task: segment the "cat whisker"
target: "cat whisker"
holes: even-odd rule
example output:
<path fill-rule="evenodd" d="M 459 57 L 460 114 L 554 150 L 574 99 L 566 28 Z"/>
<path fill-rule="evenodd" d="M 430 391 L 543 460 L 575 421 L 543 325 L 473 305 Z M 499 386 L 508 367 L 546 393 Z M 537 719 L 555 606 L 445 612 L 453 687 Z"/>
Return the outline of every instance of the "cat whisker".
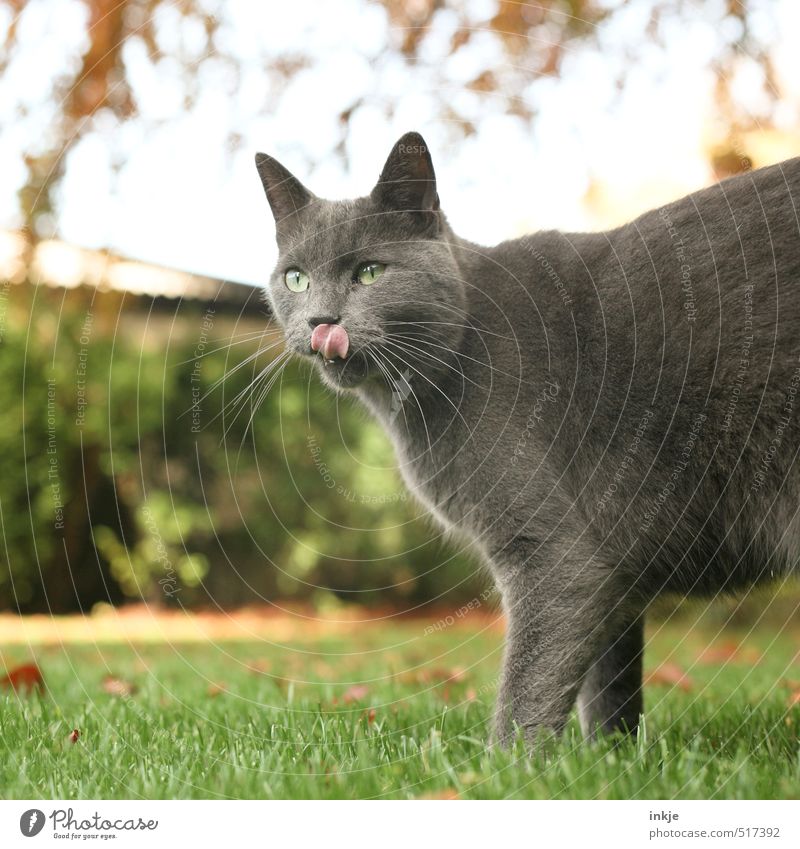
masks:
<path fill-rule="evenodd" d="M 189 413 L 196 405 L 206 400 L 209 396 L 232 376 L 242 368 L 253 362 L 262 355 L 268 353 L 275 348 L 283 345 L 283 340 L 279 340 L 271 345 L 258 349 L 233 367 L 225 371 L 223 375 L 210 386 L 206 393 L 204 393 L 190 409 L 183 412 L 180 417 L 182 417 Z"/>
<path fill-rule="evenodd" d="M 271 369 L 272 375 L 265 369 L 251 384 L 253 390 L 249 395 L 251 413 L 242 435 L 237 452 L 234 468 L 238 470 L 247 435 L 251 430 L 256 413 L 278 379 L 282 379 L 286 367 L 291 358 L 291 352 L 287 352 L 277 359 L 278 365 L 275 369 Z M 244 400 L 234 419 L 234 423 L 245 407 Z M 256 388 L 259 382 L 265 384 L 259 391 L 256 399 Z M 225 431 L 223 435 L 223 442 L 232 426 L 233 422 Z"/>
<path fill-rule="evenodd" d="M 429 339 L 412 335 L 404 335 L 395 333 L 391 335 L 394 338 L 411 338 L 418 342 L 442 349 L 452 354 L 457 357 L 469 360 L 479 365 L 484 368 L 522 384 L 530 386 L 535 386 L 535 384 L 526 380 L 520 376 L 509 373 L 481 360 L 470 356 L 460 351 L 456 351 L 448 347 L 431 342 Z"/>
<path fill-rule="evenodd" d="M 222 408 L 207 424 L 210 424 L 227 414 L 233 413 L 233 418 L 231 422 L 225 429 L 221 442 L 222 444 L 244 408 L 247 398 L 252 396 L 255 389 L 262 381 L 266 381 L 273 372 L 277 372 L 280 368 L 286 365 L 291 355 L 290 351 L 285 350 L 272 360 L 254 377 L 252 381 Z"/>
<path fill-rule="evenodd" d="M 421 419 L 425 430 L 431 460 L 435 463 L 433 452 L 433 446 L 423 408 L 416 394 L 408 381 L 402 374 L 396 366 L 387 359 L 384 359 L 385 367 L 380 366 L 385 374 L 390 385 L 397 386 L 397 381 L 392 378 L 386 367 L 391 367 L 397 374 L 400 385 L 404 385 L 412 396 L 419 410 Z M 403 406 L 401 402 L 401 408 L 407 428 L 408 426 L 408 420 Z M 377 351 L 373 350 L 377 363 L 381 358 Z"/>
<path fill-rule="evenodd" d="M 290 359 L 291 354 L 287 350 L 286 356 L 281 359 L 279 367 L 272 369 L 273 373 L 265 380 L 265 384 L 258 394 L 254 403 L 253 400 L 254 394 L 250 394 L 251 406 L 251 414 L 244 431 L 240 445 L 240 453 L 245 439 L 253 424 L 256 413 L 283 372 Z"/>
<path fill-rule="evenodd" d="M 467 377 L 463 370 L 448 363 L 443 359 L 410 343 L 407 338 L 399 334 L 389 334 L 385 343 L 393 343 L 395 346 L 407 351 L 411 356 L 424 357 L 437 363 L 449 369 L 459 375 L 462 379 L 480 389 L 488 392 L 490 387 L 486 387 Z M 435 346 L 442 348 L 455 356 L 457 353 L 444 346 Z M 422 342 L 427 340 L 416 340 Z"/>
<path fill-rule="evenodd" d="M 267 335 L 267 331 L 254 331 L 242 335 L 242 338 L 230 337 L 233 340 L 219 347 L 204 351 L 188 359 L 174 364 L 174 367 L 178 367 L 192 363 L 217 353 L 228 350 L 236 346 L 252 342 Z M 274 346 L 283 342 L 282 337 L 275 340 Z M 273 330 L 268 331 L 273 334 L 277 334 L 279 331 Z"/>
<path fill-rule="evenodd" d="M 402 321 L 387 321 L 383 324 L 387 326 L 403 325 L 408 326 L 434 326 L 451 327 L 471 330 L 480 335 L 486 335 L 495 337 L 505 341 L 514 342 L 515 339 L 495 332 L 480 328 L 472 324 L 463 324 L 454 322 L 450 322 L 427 320 L 406 320 Z"/>
<path fill-rule="evenodd" d="M 401 358 L 401 363 L 405 366 L 411 369 L 430 385 L 445 398 L 450 405 L 471 434 L 472 430 L 464 418 L 460 410 L 443 390 L 433 381 L 421 371 Z M 391 356 L 393 352 L 386 351 L 387 356 Z"/>

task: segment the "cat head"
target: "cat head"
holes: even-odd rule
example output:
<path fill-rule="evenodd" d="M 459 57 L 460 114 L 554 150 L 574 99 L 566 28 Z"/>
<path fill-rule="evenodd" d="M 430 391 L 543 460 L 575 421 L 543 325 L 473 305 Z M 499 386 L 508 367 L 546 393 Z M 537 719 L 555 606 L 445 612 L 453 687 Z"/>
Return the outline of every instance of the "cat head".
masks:
<path fill-rule="evenodd" d="M 353 200 L 331 201 L 318 198 L 274 158 L 262 153 L 256 154 L 256 166 L 275 219 L 279 257 L 266 294 L 291 350 L 315 359 L 326 383 L 336 388 L 353 388 L 370 379 L 393 380 L 414 346 L 416 369 L 435 364 L 437 344 L 452 350 L 460 340 L 466 295 L 452 251 L 452 234 L 439 207 L 434 170 L 428 147 L 418 133 L 407 133 L 395 144 L 370 195 Z"/>

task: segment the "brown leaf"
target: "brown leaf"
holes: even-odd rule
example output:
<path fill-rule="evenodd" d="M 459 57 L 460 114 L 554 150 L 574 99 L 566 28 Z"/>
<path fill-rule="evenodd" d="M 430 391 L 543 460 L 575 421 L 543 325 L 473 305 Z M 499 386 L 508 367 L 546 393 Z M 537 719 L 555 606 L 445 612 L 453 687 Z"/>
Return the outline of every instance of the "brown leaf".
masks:
<path fill-rule="evenodd" d="M 457 683 L 463 681 L 466 676 L 466 670 L 461 666 L 449 668 L 447 667 L 427 667 L 411 672 L 402 673 L 394 676 L 396 680 L 404 683 L 427 684 L 440 684 Z"/>
<path fill-rule="evenodd" d="M 432 680 L 439 681 L 443 683 L 457 683 L 463 681 L 466 675 L 466 671 L 463 667 L 457 666 L 458 667 L 446 668 L 437 667 L 431 670 Z"/>
<path fill-rule="evenodd" d="M 736 662 L 754 665 L 760 661 L 762 655 L 753 647 L 743 646 L 730 639 L 717 644 L 713 644 L 705 648 L 698 656 L 698 662 L 702 664 L 716 665 L 731 662 Z"/>
<path fill-rule="evenodd" d="M 676 686 L 686 692 L 691 691 L 695 686 L 693 681 L 681 668 L 677 663 L 669 662 L 661 665 L 647 675 L 645 679 L 645 684 L 652 684 L 670 686 Z"/>
<path fill-rule="evenodd" d="M 247 663 L 246 668 L 251 672 L 255 674 L 265 674 L 271 671 L 272 665 L 271 661 L 267 659 L 257 659 Z"/>
<path fill-rule="evenodd" d="M 787 699 L 787 704 L 790 708 L 795 706 L 800 705 L 800 685 L 796 688 L 791 690 Z"/>
<path fill-rule="evenodd" d="M 364 684 L 357 684 L 350 687 L 343 695 L 342 699 L 345 704 L 359 701 L 365 698 L 369 694 L 369 690 Z"/>
<path fill-rule="evenodd" d="M 418 798 L 425 800 L 456 800 L 460 798 L 459 792 L 452 788 L 448 788 L 443 790 L 430 792 L 423 794 Z"/>
<path fill-rule="evenodd" d="M 73 744 L 77 743 L 80 736 L 80 732 L 79 729 L 73 729 L 71 733 L 70 733 L 68 737 L 68 741 Z"/>
<path fill-rule="evenodd" d="M 102 682 L 102 689 L 107 693 L 114 696 L 123 697 L 128 697 L 134 695 L 137 691 L 136 685 L 131 682 L 109 675 L 104 678 Z"/>
<path fill-rule="evenodd" d="M 497 88 L 498 82 L 494 73 L 490 70 L 486 70 L 481 73 L 469 83 L 467 84 L 467 88 L 479 92 L 489 92 L 493 91 Z"/>
<path fill-rule="evenodd" d="M 24 692 L 29 692 L 33 690 L 44 691 L 44 680 L 39 668 L 36 664 L 32 663 L 19 666 L 11 670 L 0 682 L 0 686 L 9 687 L 15 691 L 18 695 Z"/>
<path fill-rule="evenodd" d="M 462 27 L 454 33 L 451 40 L 450 49 L 451 53 L 455 52 L 463 46 L 471 39 L 472 31 L 466 27 Z"/>
<path fill-rule="evenodd" d="M 375 720 L 376 716 L 376 712 L 375 708 L 370 708 L 366 713 L 368 724 L 373 724 Z"/>
<path fill-rule="evenodd" d="M 700 663 L 713 665 L 726 663 L 738 657 L 739 655 L 739 645 L 734 641 L 729 640 L 723 642 L 709 645 L 699 654 L 697 659 Z"/>
<path fill-rule="evenodd" d="M 227 692 L 227 685 L 223 682 L 218 683 L 213 683 L 208 686 L 207 692 L 208 696 L 212 697 L 216 697 L 226 692 Z"/>

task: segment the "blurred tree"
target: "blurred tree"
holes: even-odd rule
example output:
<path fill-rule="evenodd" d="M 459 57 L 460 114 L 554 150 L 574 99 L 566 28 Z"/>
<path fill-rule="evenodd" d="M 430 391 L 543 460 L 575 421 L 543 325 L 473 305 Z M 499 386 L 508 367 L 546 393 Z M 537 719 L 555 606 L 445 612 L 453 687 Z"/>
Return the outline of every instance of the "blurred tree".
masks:
<path fill-rule="evenodd" d="M 382 62 L 398 59 L 410 68 L 422 61 L 429 44 L 450 33 L 445 55 L 465 54 L 473 40 L 489 37 L 505 60 L 498 63 L 496 50 L 485 49 L 486 66 L 477 69 L 462 85 L 472 94 L 504 103 L 504 112 L 530 122 L 533 110 L 524 94 L 531 82 L 544 77 L 559 78 L 568 54 L 584 43 L 610 51 L 606 34 L 621 22 L 634 34 L 624 47 L 625 59 L 617 82 L 622 89 L 637 72 L 637 63 L 651 47 L 663 45 L 676 20 L 687 25 L 702 18 L 720 34 L 709 60 L 716 78 L 719 140 L 711 155 L 720 174 L 747 167 L 747 154 L 742 152 L 742 133 L 755 124 L 768 125 L 778 90 L 772 71 L 769 41 L 763 26 L 752 26 L 769 13 L 762 2 L 731 0 L 703 4 L 682 0 L 544 0 L 534 3 L 505 0 L 489 3 L 459 3 L 446 0 L 361 0 L 362 7 L 383 6 L 390 23 L 390 40 L 377 51 Z M 156 76 L 170 74 L 180 80 L 184 110 L 190 110 L 197 99 L 203 65 L 213 65 L 220 84 L 232 91 L 242 81 L 243 61 L 229 27 L 237 8 L 212 0 L 70 0 L 83 14 L 83 25 L 66 47 L 64 67 L 50 77 L 48 121 L 36 149 L 26 155 L 27 176 L 19 201 L 32 239 L 37 235 L 36 220 L 43 216 L 52 230 L 53 189 L 63 175 L 68 152 L 86 134 L 97 127 L 145 120 L 143 105 L 130 76 L 132 47 L 146 56 Z M 314 69 L 325 57 L 305 53 L 302 43 L 276 47 L 265 30 L 260 57 L 266 102 L 258 108 L 269 109 L 290 78 L 302 69 Z M 41 45 L 23 40 L 25 15 L 37 0 L 0 0 L 7 13 L 0 63 L 0 75 L 16 62 L 25 62 Z M 431 67 L 429 91 L 438 92 L 440 111 L 467 135 L 474 130 L 474 110 L 462 107 L 442 69 Z M 732 83 L 744 73 L 757 80 L 763 94 L 763 107 L 755 114 L 750 103 L 744 109 Z M 356 94 L 340 111 L 340 137 L 331 139 L 329 154 L 340 152 L 360 96 Z M 228 137 L 233 150 L 242 139 L 233 126 Z M 21 115 L 29 106 L 22 97 L 16 107 Z M 303 11 L 301 3 L 295 12 L 313 17 L 313 7 Z"/>

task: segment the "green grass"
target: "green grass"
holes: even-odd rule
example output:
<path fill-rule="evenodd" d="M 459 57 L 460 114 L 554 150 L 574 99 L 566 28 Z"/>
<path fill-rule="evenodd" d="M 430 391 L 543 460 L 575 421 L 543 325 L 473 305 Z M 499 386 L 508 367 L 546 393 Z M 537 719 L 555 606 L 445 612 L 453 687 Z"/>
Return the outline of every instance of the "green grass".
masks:
<path fill-rule="evenodd" d="M 403 798 L 457 794 L 465 798 L 780 798 L 800 796 L 799 706 L 789 707 L 791 690 L 800 689 L 796 631 L 761 631 L 747 639 L 746 650 L 727 661 L 701 656 L 712 635 L 675 626 L 653 629 L 648 644 L 647 667 L 675 662 L 691 677 L 684 687 L 653 683 L 646 688 L 647 717 L 638 741 L 582 743 L 574 718 L 565 736 L 534 756 L 485 748 L 499 661 L 500 635 L 460 626 L 424 637 L 424 623 L 357 628 L 339 637 L 307 635 L 284 645 L 240 642 L 42 647 L 35 652 L 11 646 L 0 655 L 7 666 L 37 658 L 48 686 L 44 696 L 1 694 L 0 795 L 6 798 Z M 109 674 L 136 685 L 133 695 L 105 693 L 102 680 Z M 81 731 L 77 744 L 67 740 L 73 727 Z"/>

